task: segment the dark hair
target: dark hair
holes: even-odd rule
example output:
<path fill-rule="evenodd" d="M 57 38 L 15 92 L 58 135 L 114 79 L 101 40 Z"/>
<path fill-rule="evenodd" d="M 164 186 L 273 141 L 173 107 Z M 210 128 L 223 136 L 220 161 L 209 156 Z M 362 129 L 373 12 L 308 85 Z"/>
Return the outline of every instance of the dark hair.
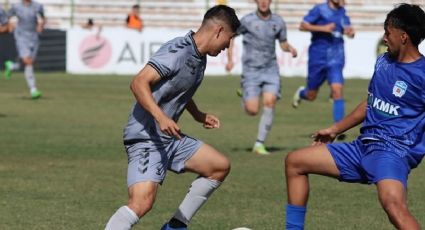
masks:
<path fill-rule="evenodd" d="M 94 25 L 94 22 L 92 18 L 89 18 L 87 22 L 87 25 L 91 26 Z"/>
<path fill-rule="evenodd" d="M 136 4 L 132 6 L 132 9 L 139 9 L 140 7 L 140 5 L 138 4 Z"/>
<path fill-rule="evenodd" d="M 390 12 L 388 13 L 384 24 L 385 28 L 389 26 L 393 26 L 395 28 L 402 30 L 408 34 L 413 45 L 417 46 L 424 40 L 425 36 L 425 13 L 418 5 L 414 5 L 403 3 L 400 4 Z"/>
<path fill-rule="evenodd" d="M 240 25 L 240 22 L 236 14 L 234 9 L 225 5 L 216 5 L 208 10 L 205 14 L 202 23 L 204 23 L 208 20 L 215 19 L 220 20 L 224 22 L 231 27 L 232 31 L 236 33 L 236 31 Z"/>

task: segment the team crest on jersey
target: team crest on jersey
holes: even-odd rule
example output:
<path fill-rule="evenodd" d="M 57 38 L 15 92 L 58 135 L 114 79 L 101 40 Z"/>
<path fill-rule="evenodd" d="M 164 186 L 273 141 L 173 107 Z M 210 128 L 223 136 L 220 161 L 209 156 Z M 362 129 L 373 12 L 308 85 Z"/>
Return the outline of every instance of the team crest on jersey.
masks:
<path fill-rule="evenodd" d="M 396 97 L 400 97 L 400 98 L 404 95 L 407 90 L 407 84 L 403 81 L 396 81 L 396 82 L 393 88 L 393 93 Z"/>

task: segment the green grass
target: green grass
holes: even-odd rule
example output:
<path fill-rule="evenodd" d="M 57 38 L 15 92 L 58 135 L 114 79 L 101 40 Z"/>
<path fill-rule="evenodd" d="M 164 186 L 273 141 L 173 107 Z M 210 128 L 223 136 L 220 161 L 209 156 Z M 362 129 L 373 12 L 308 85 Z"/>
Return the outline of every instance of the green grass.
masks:
<path fill-rule="evenodd" d="M 131 77 L 113 76 L 75 76 L 58 73 L 43 74 L 37 73 L 38 86 L 44 94 L 41 100 L 31 100 L 22 74 L 17 74 L 9 81 L 0 78 L 0 229 L 102 229 L 112 213 L 127 201 L 126 180 L 126 157 L 122 144 L 122 131 L 134 99 L 128 88 Z M 258 117 L 249 117 L 244 114 L 235 90 L 239 86 L 238 77 L 207 77 L 195 96 L 195 100 L 201 109 L 217 115 L 221 120 L 222 127 L 218 130 L 205 130 L 185 113 L 179 123 L 183 131 L 212 145 L 229 157 L 232 162 L 232 171 L 226 181 L 195 217 L 190 225 L 191 229 L 229 230 L 236 227 L 245 226 L 256 230 L 271 229 L 283 229 L 286 192 L 283 174 L 282 160 L 287 153 L 310 143 L 309 134 L 332 123 L 332 105 L 328 101 L 329 90 L 325 85 L 319 97 L 314 103 L 303 103 L 298 110 L 291 109 L 290 102 L 294 90 L 305 81 L 301 78 L 283 78 L 282 99 L 277 106 L 275 124 L 266 144 L 274 150 L 272 156 L 257 156 L 249 152 L 256 137 Z M 392 229 L 378 202 L 374 186 L 340 183 L 333 179 L 311 175 L 311 193 L 306 229 Z M 162 224 L 171 217 L 195 176 L 191 174 L 176 175 L 169 173 L 158 195 L 156 204 L 152 211 L 142 219 L 135 229 L 159 229 Z M 425 226 L 425 168 L 422 166 L 412 172 L 409 181 L 409 201 L 410 209 L 421 223 Z M 367 80 L 347 80 L 345 91 L 347 101 L 346 110 L 350 111 L 366 96 Z M 358 128 L 348 132 L 348 139 L 354 139 L 358 133 Z"/>

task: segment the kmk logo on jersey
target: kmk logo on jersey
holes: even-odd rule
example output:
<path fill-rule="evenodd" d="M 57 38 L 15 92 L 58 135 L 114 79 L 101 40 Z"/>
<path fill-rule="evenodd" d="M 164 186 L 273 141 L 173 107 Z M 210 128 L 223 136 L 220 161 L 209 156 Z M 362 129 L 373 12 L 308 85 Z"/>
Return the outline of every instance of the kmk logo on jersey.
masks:
<path fill-rule="evenodd" d="M 393 105 L 387 102 L 386 102 L 379 98 L 373 96 L 373 94 L 369 94 L 368 103 L 372 108 L 378 110 L 378 112 L 387 116 L 398 116 L 399 114 L 398 110 L 400 107 L 401 106 L 395 105 Z"/>
<path fill-rule="evenodd" d="M 397 97 L 401 98 L 405 93 L 406 92 L 408 87 L 406 83 L 403 81 L 396 81 L 394 86 L 393 89 L 393 94 Z"/>

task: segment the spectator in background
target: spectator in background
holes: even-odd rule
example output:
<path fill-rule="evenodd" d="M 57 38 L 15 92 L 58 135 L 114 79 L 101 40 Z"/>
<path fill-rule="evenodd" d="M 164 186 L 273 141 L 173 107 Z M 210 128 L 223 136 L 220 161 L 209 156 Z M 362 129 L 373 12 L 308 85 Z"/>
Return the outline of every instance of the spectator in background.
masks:
<path fill-rule="evenodd" d="M 33 70 L 33 64 L 35 60 L 39 45 L 39 34 L 44 30 L 45 20 L 43 5 L 37 2 L 30 0 L 23 0 L 19 3 L 13 4 L 8 14 L 9 18 L 15 16 L 18 18 L 18 22 L 14 31 L 14 35 L 19 56 L 25 66 L 24 70 L 25 76 L 30 92 L 32 99 L 39 99 L 42 95 L 36 86 L 36 81 Z M 19 69 L 19 63 L 14 63 L 11 61 L 5 61 L 5 74 L 6 78 L 10 78 L 12 70 Z"/>
<path fill-rule="evenodd" d="M 132 6 L 132 9 L 128 16 L 126 20 L 126 24 L 128 28 L 134 29 L 139 31 L 140 32 L 142 31 L 144 24 L 143 26 L 143 21 L 140 17 L 139 15 L 140 13 L 140 6 L 137 4 Z"/>
<path fill-rule="evenodd" d="M 83 29 L 92 30 L 92 29 L 97 27 L 97 31 L 96 36 L 98 38 L 102 30 L 102 26 L 97 24 L 95 24 L 94 20 L 91 18 L 90 17 L 87 21 L 87 23 L 82 25 L 82 27 Z"/>

